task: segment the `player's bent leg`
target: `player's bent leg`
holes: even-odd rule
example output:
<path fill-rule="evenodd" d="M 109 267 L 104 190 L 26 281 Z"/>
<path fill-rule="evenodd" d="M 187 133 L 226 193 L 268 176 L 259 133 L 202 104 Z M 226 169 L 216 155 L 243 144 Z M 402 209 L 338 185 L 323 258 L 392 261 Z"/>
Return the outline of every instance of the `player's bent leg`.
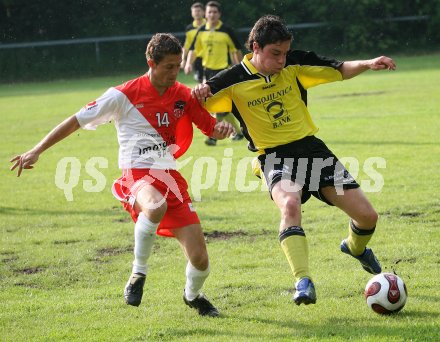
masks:
<path fill-rule="evenodd" d="M 271 192 L 272 198 L 275 203 L 280 211 L 281 217 L 280 226 L 279 230 L 281 231 L 286 228 L 292 226 L 301 226 L 301 192 L 300 188 L 291 181 L 286 179 L 282 179 L 274 185 Z"/>
<path fill-rule="evenodd" d="M 309 267 L 309 257 L 308 246 L 305 233 L 301 225 L 301 189 L 290 180 L 283 179 L 273 186 L 271 194 L 281 213 L 281 219 L 279 236 L 279 240 L 284 253 L 288 261 L 295 280 L 295 287 L 296 291 L 293 297 L 293 301 L 298 305 L 303 304 L 307 305 L 316 303 L 316 294 L 313 282 L 312 283 Z"/>
<path fill-rule="evenodd" d="M 358 228 L 365 230 L 373 230 L 378 220 L 378 215 L 377 213 L 360 188 L 348 189 L 343 190 L 342 194 L 338 194 L 336 188 L 329 186 L 319 189 L 328 201 L 345 212 L 355 223 Z"/>
<path fill-rule="evenodd" d="M 136 211 L 139 215 L 136 222 L 134 232 L 134 257 L 132 273 L 124 289 L 124 297 L 125 301 L 128 305 L 137 306 L 141 304 L 143 293 L 143 288 L 145 283 L 148 267 L 147 262 L 151 254 L 152 248 L 154 244 L 156 236 L 156 230 L 159 223 L 165 212 L 167 207 L 163 197 L 155 188 L 150 185 L 146 185 L 137 193 L 135 205 L 134 206 Z"/>
<path fill-rule="evenodd" d="M 349 232 L 348 237 L 341 242 L 340 248 L 342 252 L 352 256 L 358 260 L 366 271 L 373 274 L 381 273 L 382 269 L 379 262 L 370 248 L 366 247 L 374 232 L 378 218 L 377 214 L 363 193 L 360 188 L 352 189 L 346 189 L 341 195 L 336 193 L 336 189 L 332 187 L 327 187 L 320 190 L 326 198 L 326 199 L 347 213 L 351 218 L 349 225 Z"/>
<path fill-rule="evenodd" d="M 174 229 L 173 233 L 180 244 L 187 258 L 191 263 L 195 267 L 200 270 L 203 270 L 207 268 L 209 264 L 209 260 L 205 240 L 202 229 L 200 224 L 193 224 L 178 229 Z"/>
<path fill-rule="evenodd" d="M 134 258 L 132 270 L 132 273 L 124 289 L 124 297 L 126 304 L 134 306 L 139 306 L 142 300 L 144 286 L 148 268 L 147 263 L 151 253 L 154 242 L 156 238 L 156 231 L 158 224 L 154 223 L 147 219 L 144 213 L 140 213 L 136 222 L 134 232 L 135 239 L 134 248 Z"/>
<path fill-rule="evenodd" d="M 186 271 L 186 282 L 183 297 L 185 304 L 194 309 L 202 316 L 206 316 L 215 317 L 219 316 L 219 312 L 216 308 L 201 291 L 202 288 L 210 272 L 209 260 L 204 237 L 200 224 L 194 224 L 182 228 L 176 229 L 173 232 L 180 244 L 188 260 Z"/>
<path fill-rule="evenodd" d="M 144 185 L 138 192 L 136 196 L 136 201 L 134 205 L 136 212 L 143 212 L 147 218 L 153 222 L 159 223 L 165 214 L 167 210 L 167 205 L 166 200 L 162 194 L 152 185 Z"/>
<path fill-rule="evenodd" d="M 291 226 L 280 232 L 279 237 L 280 243 L 291 268 L 292 273 L 296 281 L 295 286 L 296 292 L 294 293 L 293 300 L 297 305 L 303 304 L 307 305 L 316 303 L 316 292 L 310 275 L 308 246 L 305 234 L 302 228 L 298 226 Z"/>

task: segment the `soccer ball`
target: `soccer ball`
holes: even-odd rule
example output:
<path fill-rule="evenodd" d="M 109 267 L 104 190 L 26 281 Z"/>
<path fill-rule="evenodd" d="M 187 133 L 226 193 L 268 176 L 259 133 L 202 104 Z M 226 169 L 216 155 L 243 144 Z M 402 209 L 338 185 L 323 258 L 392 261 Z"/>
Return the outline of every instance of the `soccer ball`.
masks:
<path fill-rule="evenodd" d="M 366 299 L 367 305 L 375 312 L 379 314 L 389 314 L 399 312 L 404 306 L 407 299 L 407 291 L 406 286 L 402 279 L 396 275 L 391 273 L 381 273 L 370 279 L 365 288 L 364 294 Z"/>

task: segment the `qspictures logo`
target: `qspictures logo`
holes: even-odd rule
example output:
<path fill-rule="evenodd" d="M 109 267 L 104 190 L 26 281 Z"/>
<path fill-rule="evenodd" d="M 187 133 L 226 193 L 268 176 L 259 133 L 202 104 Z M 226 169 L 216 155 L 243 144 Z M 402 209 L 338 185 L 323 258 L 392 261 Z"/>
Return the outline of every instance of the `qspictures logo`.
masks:
<path fill-rule="evenodd" d="M 190 188 L 190 193 L 193 201 L 201 201 L 204 194 L 208 191 L 214 190 L 219 192 L 234 191 L 243 193 L 259 191 L 264 192 L 268 191 L 264 178 L 259 179 L 252 174 L 254 156 L 243 157 L 239 160 L 233 160 L 234 149 L 225 147 L 221 160 L 206 156 L 195 159 L 191 156 L 177 160 L 177 170 L 191 176 L 185 176 Z M 84 164 L 76 157 L 64 157 L 57 164 L 55 175 L 55 186 L 63 191 L 67 201 L 74 201 L 74 196 L 73 190 L 81 184 L 84 192 L 99 192 L 106 191 L 107 180 L 105 176 L 100 170 L 107 169 L 109 163 L 106 158 L 96 156 L 88 159 Z M 383 157 L 373 156 L 362 161 L 352 157 L 345 157 L 339 158 L 340 162 L 350 173 L 338 173 L 338 169 L 335 170 L 334 178 L 342 183 L 352 177 L 357 180 L 364 192 L 381 192 L 385 182 L 383 175 L 378 170 L 386 168 L 386 161 Z M 326 164 L 327 160 L 317 160 L 313 167 L 318 171 Z M 288 174 L 290 169 L 288 165 L 278 172 L 282 174 Z M 299 191 L 295 187 L 292 191 Z M 342 187 L 338 193 L 343 192 Z M 112 184 L 113 178 L 109 182 Z"/>

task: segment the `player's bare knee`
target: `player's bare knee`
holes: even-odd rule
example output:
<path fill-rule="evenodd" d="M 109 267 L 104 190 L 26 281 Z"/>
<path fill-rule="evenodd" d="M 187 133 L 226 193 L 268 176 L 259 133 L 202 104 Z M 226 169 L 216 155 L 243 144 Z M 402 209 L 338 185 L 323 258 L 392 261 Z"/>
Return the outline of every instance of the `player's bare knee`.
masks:
<path fill-rule="evenodd" d="M 373 209 L 368 213 L 368 218 L 371 227 L 375 227 L 377 223 L 379 216 L 377 212 Z"/>
<path fill-rule="evenodd" d="M 142 208 L 142 212 L 152 221 L 154 222 L 158 222 L 162 219 L 165 214 L 167 210 L 167 203 L 164 201 L 163 203 L 151 205 L 152 206 L 147 206 Z"/>
<path fill-rule="evenodd" d="M 194 255 L 191 261 L 191 264 L 197 269 L 201 271 L 205 271 L 208 268 L 209 264 L 209 259 L 207 253 L 196 253 L 198 254 Z"/>
<path fill-rule="evenodd" d="M 301 202 L 300 198 L 290 196 L 286 198 L 285 198 L 280 209 L 281 213 L 284 217 L 295 218 L 299 217 L 301 214 Z"/>
<path fill-rule="evenodd" d="M 365 229 L 372 229 L 376 226 L 379 216 L 375 210 L 371 209 L 372 210 L 365 211 L 360 215 L 359 216 L 356 220 L 360 228 Z"/>

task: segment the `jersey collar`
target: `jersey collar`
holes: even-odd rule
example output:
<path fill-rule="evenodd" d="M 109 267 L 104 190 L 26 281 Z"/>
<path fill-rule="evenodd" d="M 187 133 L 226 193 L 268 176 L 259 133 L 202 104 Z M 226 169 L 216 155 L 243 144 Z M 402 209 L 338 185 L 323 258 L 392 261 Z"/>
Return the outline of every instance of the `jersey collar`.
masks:
<path fill-rule="evenodd" d="M 221 20 L 219 20 L 219 21 L 215 28 L 213 29 L 218 30 L 219 30 L 222 25 L 223 24 Z M 212 29 L 210 25 L 208 24 L 210 23 L 206 23 L 205 28 L 206 26 L 206 30 L 210 30 Z"/>
<path fill-rule="evenodd" d="M 201 25 L 197 25 L 196 21 L 194 20 L 192 24 L 194 28 L 197 28 L 205 24 L 206 23 L 206 19 L 204 18 L 202 19 L 202 23 Z"/>
<path fill-rule="evenodd" d="M 245 70 L 249 75 L 260 74 L 250 61 L 252 59 L 253 55 L 253 53 L 249 53 L 244 56 L 242 61 L 241 64 Z"/>
<path fill-rule="evenodd" d="M 242 66 L 245 70 L 248 75 L 256 75 L 264 79 L 266 83 L 270 83 L 273 79 L 274 75 L 269 75 L 267 76 L 260 73 L 254 66 L 250 61 L 253 57 L 253 53 L 249 53 L 244 56 L 242 61 L 241 64 Z"/>

